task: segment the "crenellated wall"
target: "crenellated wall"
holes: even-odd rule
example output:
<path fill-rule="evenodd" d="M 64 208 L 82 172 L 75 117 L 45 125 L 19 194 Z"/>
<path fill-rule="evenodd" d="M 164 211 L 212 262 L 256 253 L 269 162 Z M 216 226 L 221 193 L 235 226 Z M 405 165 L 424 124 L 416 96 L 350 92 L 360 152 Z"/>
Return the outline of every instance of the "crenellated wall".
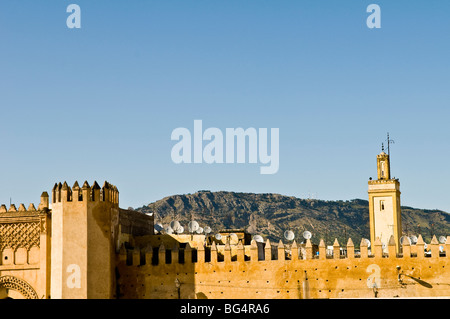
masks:
<path fill-rule="evenodd" d="M 220 299 L 249 298 L 267 299 L 276 298 L 343 298 L 450 297 L 450 236 L 444 244 L 439 244 L 435 237 L 426 245 L 420 235 L 416 244 L 405 242 L 400 253 L 396 252 L 395 241 L 392 236 L 384 250 L 378 237 L 369 248 L 363 239 L 357 251 L 351 239 L 342 246 L 336 239 L 331 250 L 327 249 L 323 241 L 314 246 L 309 239 L 303 244 L 272 242 L 244 244 L 241 240 L 238 245 L 222 244 L 209 240 L 203 235 L 186 234 L 182 235 L 153 234 L 153 216 L 119 208 L 117 187 L 105 182 L 102 188 L 95 181 L 91 187 L 86 181 L 81 188 L 76 181 L 72 188 L 65 183 L 54 184 L 50 208 L 48 195 L 45 191 L 37 208 L 32 203 L 27 208 L 23 205 L 0 206 L 0 297 L 29 298 L 210 298 Z"/>
<path fill-rule="evenodd" d="M 51 242 L 50 241 L 50 228 L 51 224 L 48 193 L 44 192 L 41 196 L 41 200 L 37 210 L 33 202 L 26 209 L 24 204 L 20 204 L 18 208 L 13 203 L 7 210 L 5 205 L 0 205 L 0 290 L 2 290 L 3 297 L 24 298 L 48 298 L 49 294 L 50 280 L 50 267 L 49 254 Z"/>
<path fill-rule="evenodd" d="M 276 298 L 293 299 L 314 298 L 371 298 L 416 297 L 450 297 L 449 244 L 439 244 L 434 236 L 428 247 L 428 252 L 424 248 L 425 244 L 420 235 L 416 245 L 405 243 L 402 254 L 396 254 L 393 240 L 388 245 L 388 253 L 383 253 L 381 241 L 376 239 L 371 252 L 363 240 L 360 246 L 360 252 L 355 253 L 354 245 L 351 238 L 343 248 L 336 240 L 333 246 L 333 255 L 327 255 L 325 246 L 322 240 L 315 255 L 309 239 L 302 249 L 294 242 L 289 245 L 281 243 L 273 245 L 268 241 L 260 247 L 254 242 L 250 245 L 219 245 L 191 247 L 187 245 L 183 250 L 179 246 L 169 247 L 162 246 L 128 251 L 123 246 L 117 260 L 119 298 L 212 298 L 216 299 L 251 298 L 271 299 Z M 176 279 L 180 284 L 178 289 L 175 283 Z"/>

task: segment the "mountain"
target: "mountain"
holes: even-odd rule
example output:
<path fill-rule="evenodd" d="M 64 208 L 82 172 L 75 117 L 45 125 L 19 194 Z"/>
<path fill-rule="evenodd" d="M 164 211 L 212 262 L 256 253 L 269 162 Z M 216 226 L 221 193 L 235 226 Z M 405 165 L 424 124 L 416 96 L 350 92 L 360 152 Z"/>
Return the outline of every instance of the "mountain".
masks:
<path fill-rule="evenodd" d="M 228 192 L 223 191 L 215 192 L 204 190 L 193 194 L 177 195 L 169 196 L 136 210 L 145 213 L 154 213 L 155 221 L 166 225 L 176 218 L 185 227 L 192 217 L 203 227 L 207 225 L 212 228 L 213 233 L 223 229 L 242 229 L 253 234 L 257 233 L 270 240 L 277 242 L 281 239 L 286 242 L 283 236 L 284 231 L 288 229 L 294 231 L 297 242 L 303 241 L 302 232 L 308 229 L 313 235 L 311 241 L 318 244 L 320 239 L 324 239 L 327 245 L 332 245 L 336 237 L 341 245 L 347 244 L 348 238 L 352 238 L 353 243 L 358 246 L 362 238 L 370 238 L 368 201 L 359 199 L 343 201 L 329 201 L 313 199 L 303 199 L 275 194 L 263 194 Z M 437 237 L 450 235 L 450 214 L 443 211 L 420 209 L 402 206 L 402 224 L 404 234 L 415 235 L 421 234 L 426 242 L 430 241 L 434 233 Z"/>

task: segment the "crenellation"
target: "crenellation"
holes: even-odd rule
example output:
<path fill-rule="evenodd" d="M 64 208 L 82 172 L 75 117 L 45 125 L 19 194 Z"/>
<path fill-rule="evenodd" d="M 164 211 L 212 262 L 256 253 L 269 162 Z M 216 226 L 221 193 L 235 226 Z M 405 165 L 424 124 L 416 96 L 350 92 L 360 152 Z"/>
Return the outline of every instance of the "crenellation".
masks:
<path fill-rule="evenodd" d="M 193 250 L 190 244 L 188 242 L 184 250 L 184 262 L 187 263 L 193 263 Z"/>
<path fill-rule="evenodd" d="M 272 249 L 271 244 L 269 239 L 267 239 L 264 249 L 264 257 L 266 261 L 268 261 L 272 260 Z"/>
<path fill-rule="evenodd" d="M 347 255 L 346 253 L 347 258 L 351 259 L 355 258 L 355 248 L 353 242 L 351 238 L 349 238 L 347 242 Z"/>
<path fill-rule="evenodd" d="M 314 259 L 313 258 L 313 253 L 312 244 L 310 239 L 307 239 L 306 241 L 305 248 L 306 254 L 305 258 L 308 260 Z"/>
<path fill-rule="evenodd" d="M 100 187 L 96 181 L 94 181 L 94 183 L 91 188 L 90 197 L 91 202 L 100 201 Z"/>
<path fill-rule="evenodd" d="M 15 204 L 11 204 L 8 210 L 8 212 L 17 212 L 17 210 Z"/>
<path fill-rule="evenodd" d="M 140 249 L 138 247 L 134 247 L 134 248 L 131 253 L 132 257 L 132 265 L 135 266 L 139 266 L 141 263 L 141 256 Z"/>
<path fill-rule="evenodd" d="M 286 256 L 285 247 L 281 239 L 280 238 L 277 248 L 277 260 L 282 261 L 286 260 Z"/>
<path fill-rule="evenodd" d="M 445 241 L 444 247 L 447 259 L 448 258 L 450 258 L 450 236 L 447 236 L 446 239 L 446 243 Z"/>
<path fill-rule="evenodd" d="M 393 235 L 391 235 L 387 245 L 388 255 L 390 257 L 397 257 L 396 245 L 395 240 Z"/>
<path fill-rule="evenodd" d="M 5 204 L 2 204 L 0 207 L 0 213 L 6 213 L 8 210 Z"/>
<path fill-rule="evenodd" d="M 38 206 L 38 210 L 48 209 L 49 207 L 49 197 L 48 193 L 44 191 L 44 193 L 43 191 L 40 198 L 40 202 Z"/>
<path fill-rule="evenodd" d="M 201 264 L 205 263 L 205 247 L 203 245 L 199 245 L 197 248 L 197 263 L 201 263 Z"/>
<path fill-rule="evenodd" d="M 424 250 L 425 243 L 423 239 L 421 234 L 419 234 L 418 237 L 416 245 L 415 245 L 417 249 L 417 258 L 419 259 L 423 259 L 425 257 Z"/>
<path fill-rule="evenodd" d="M 380 237 L 376 237 L 375 242 L 373 244 L 374 252 L 374 256 L 376 259 L 384 257 L 383 256 L 383 245 L 381 241 Z"/>
<path fill-rule="evenodd" d="M 319 253 L 319 259 L 326 259 L 326 247 L 325 243 L 323 239 L 320 239 L 319 246 L 318 245 Z"/>
<path fill-rule="evenodd" d="M 333 244 L 333 258 L 336 259 L 340 259 L 340 245 L 336 237 L 335 240 Z"/>
<path fill-rule="evenodd" d="M 214 273 L 219 272 L 234 272 L 238 269 L 243 269 L 238 273 L 244 273 L 251 268 L 269 267 L 274 271 L 280 271 L 285 268 L 290 270 L 308 268 L 310 264 L 320 269 L 339 273 L 344 270 L 359 269 L 361 263 L 377 263 L 381 268 L 385 265 L 402 263 L 411 260 L 417 260 L 417 258 L 409 256 L 398 256 L 392 248 L 390 254 L 383 253 L 381 249 L 376 249 L 373 261 L 368 256 L 355 259 L 353 254 L 342 255 L 338 258 L 327 259 L 320 255 L 321 250 L 319 250 L 319 258 L 307 259 L 284 258 L 288 252 L 292 252 L 294 244 L 290 247 L 281 241 L 277 245 L 278 257 L 278 262 L 271 258 L 257 259 L 251 258 L 245 260 L 245 250 L 251 252 L 252 244 L 244 245 L 240 242 L 236 244 L 218 245 L 214 243 L 210 246 L 211 259 L 207 261 L 205 248 L 200 246 L 196 250 L 196 260 L 192 260 L 193 250 L 189 244 L 183 249 L 176 243 L 171 250 L 166 250 L 163 242 L 157 249 L 158 253 L 158 260 L 155 264 L 153 256 L 154 249 L 150 247 L 139 249 L 135 247 L 128 251 L 128 258 L 123 245 L 119 253 L 119 261 L 129 266 L 145 266 L 142 271 L 157 273 L 161 271 L 170 272 L 175 269 L 180 272 L 190 271 L 191 267 L 195 267 L 196 271 L 205 271 Z M 442 262 L 446 260 L 444 254 L 440 254 L 435 248 L 428 260 L 434 260 L 439 257 Z M 352 240 L 349 237 L 347 249 L 354 247 Z M 335 239 L 334 247 L 336 252 L 338 247 L 338 243 Z M 406 252 L 410 243 L 406 243 L 404 247 Z M 218 257 L 224 252 L 223 259 Z M 265 251 L 268 246 L 266 240 Z M 206 269 L 203 265 L 210 265 Z M 364 247 L 365 241 L 360 245 Z M 439 245 L 434 244 L 438 249 Z M 391 242 L 390 247 L 394 247 Z"/>
<path fill-rule="evenodd" d="M 295 240 L 294 240 L 291 246 L 291 260 L 299 260 L 299 253 L 298 246 Z"/>
<path fill-rule="evenodd" d="M 439 256 L 439 243 L 435 235 L 434 234 L 431 240 L 429 245 L 431 254 L 431 257 L 435 257 Z"/>
<path fill-rule="evenodd" d="M 217 263 L 218 261 L 218 252 L 217 247 L 215 242 L 213 242 L 212 246 L 211 244 L 210 255 L 210 262 L 213 263 Z"/>
<path fill-rule="evenodd" d="M 148 245 L 144 252 L 144 256 L 145 260 L 144 264 L 147 265 L 152 265 L 153 261 L 153 247 L 149 245 Z"/>
<path fill-rule="evenodd" d="M 105 181 L 103 186 L 101 189 L 99 185 L 96 180 L 91 187 L 87 181 L 84 182 L 81 188 L 76 180 L 72 187 L 68 186 L 66 181 L 62 184 L 56 182 L 52 190 L 52 203 L 60 203 L 61 201 L 65 203 L 89 201 L 90 202 L 109 202 L 114 204 L 118 204 L 118 192 L 117 187 L 114 186 Z M 45 207 L 45 203 L 41 206 Z"/>
<path fill-rule="evenodd" d="M 406 237 L 404 241 L 403 240 L 402 249 L 402 258 L 411 258 L 411 242 L 409 238 L 410 237 Z"/>
<path fill-rule="evenodd" d="M 240 263 L 245 261 L 245 248 L 241 240 L 239 240 L 239 242 L 237 246 L 237 253 L 236 260 L 239 264 Z"/>
<path fill-rule="evenodd" d="M 179 257 L 179 253 L 180 253 L 179 247 L 177 243 L 175 243 L 171 251 L 171 263 L 175 264 L 180 263 Z"/>
<path fill-rule="evenodd" d="M 224 247 L 223 252 L 224 258 L 224 262 L 229 263 L 231 262 L 232 256 L 231 258 L 232 253 L 231 250 L 231 246 L 229 242 L 230 241 L 227 241 Z"/>
<path fill-rule="evenodd" d="M 368 245 L 365 239 L 363 237 L 360 244 L 360 258 L 368 258 L 369 254 L 368 247 Z"/>

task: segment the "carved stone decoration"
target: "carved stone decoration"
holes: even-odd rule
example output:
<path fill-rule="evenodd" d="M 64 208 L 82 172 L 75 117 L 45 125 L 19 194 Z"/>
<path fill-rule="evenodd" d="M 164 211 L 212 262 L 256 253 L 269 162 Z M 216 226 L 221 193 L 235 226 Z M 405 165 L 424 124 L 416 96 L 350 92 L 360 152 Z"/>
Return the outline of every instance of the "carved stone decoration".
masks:
<path fill-rule="evenodd" d="M 47 233 L 46 215 L 40 215 L 40 232 L 44 234 Z"/>
<path fill-rule="evenodd" d="M 13 276 L 5 275 L 7 276 L 1 276 L 0 279 L 0 287 L 2 287 L 15 290 L 19 292 L 27 299 L 38 299 L 38 296 L 36 292 L 33 287 L 23 280 Z"/>
<path fill-rule="evenodd" d="M 40 222 L 20 222 L 16 223 L 0 223 L 0 251 L 7 247 L 14 249 L 14 250 L 20 247 L 24 247 L 28 250 L 33 246 L 40 247 Z"/>

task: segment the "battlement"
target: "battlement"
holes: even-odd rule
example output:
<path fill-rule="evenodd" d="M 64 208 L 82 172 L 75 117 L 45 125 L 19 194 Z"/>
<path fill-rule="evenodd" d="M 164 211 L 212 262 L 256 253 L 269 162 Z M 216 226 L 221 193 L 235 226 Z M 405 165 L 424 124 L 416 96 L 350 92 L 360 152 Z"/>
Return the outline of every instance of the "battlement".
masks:
<path fill-rule="evenodd" d="M 336 239 L 331 249 L 327 249 L 323 240 L 318 245 L 313 245 L 309 239 L 305 244 L 275 242 L 257 243 L 253 240 L 250 245 L 237 244 L 211 245 L 191 247 L 189 243 L 182 245 L 169 245 L 130 247 L 122 246 L 116 257 L 116 263 L 119 274 L 118 289 L 120 298 L 209 298 L 213 299 L 242 298 L 281 298 L 285 299 L 332 298 L 352 298 L 433 297 L 448 296 L 450 253 L 450 235 L 445 244 L 439 244 L 435 236 L 427 246 L 420 235 L 416 244 L 404 243 L 402 252 L 397 255 L 394 241 L 391 240 L 385 250 L 379 238 L 369 248 L 366 242 L 362 241 L 358 251 L 350 238 L 342 247 Z"/>
<path fill-rule="evenodd" d="M 49 197 L 47 192 L 43 192 L 41 195 L 41 199 L 37 209 L 34 203 L 30 203 L 27 209 L 23 203 L 22 202 L 17 209 L 16 204 L 10 204 L 9 208 L 4 204 L 0 205 L 0 214 L 11 213 L 35 213 L 39 211 L 44 210 L 49 208 Z"/>
<path fill-rule="evenodd" d="M 95 180 L 94 183 L 91 187 L 86 180 L 81 188 L 80 187 L 76 180 L 72 188 L 68 186 L 67 182 L 62 183 L 55 183 L 55 184 L 52 190 L 52 203 L 69 202 L 80 202 L 84 201 L 95 202 L 109 202 L 118 205 L 119 201 L 119 192 L 116 186 L 109 183 L 106 180 L 101 188 Z"/>
<path fill-rule="evenodd" d="M 361 241 L 359 253 L 355 251 L 355 247 L 350 237 L 345 246 L 341 246 L 336 238 L 331 252 L 327 251 L 324 241 L 320 241 L 318 251 L 314 252 L 312 242 L 308 239 L 305 244 L 299 245 L 294 240 L 292 244 L 286 244 L 281 241 L 276 245 L 272 245 L 268 239 L 263 245 L 258 245 L 253 239 L 250 245 L 243 245 L 241 241 L 236 245 L 218 245 L 214 243 L 210 246 L 191 247 L 188 243 L 182 246 L 178 245 L 167 249 L 163 243 L 156 249 L 148 246 L 143 249 L 135 248 L 131 251 L 122 246 L 119 253 L 119 260 L 126 261 L 127 266 L 141 266 L 145 265 L 160 266 L 177 263 L 204 263 L 239 262 L 277 261 L 282 262 L 300 260 L 337 260 L 372 259 L 376 260 L 383 259 L 417 259 L 450 257 L 450 235 L 445 244 L 440 244 L 434 235 L 429 245 L 425 243 L 420 234 L 415 245 L 408 242 L 404 243 L 400 254 L 396 253 L 395 243 L 392 236 L 385 251 L 379 238 L 373 243 L 373 250 L 370 250 L 365 240 Z"/>

